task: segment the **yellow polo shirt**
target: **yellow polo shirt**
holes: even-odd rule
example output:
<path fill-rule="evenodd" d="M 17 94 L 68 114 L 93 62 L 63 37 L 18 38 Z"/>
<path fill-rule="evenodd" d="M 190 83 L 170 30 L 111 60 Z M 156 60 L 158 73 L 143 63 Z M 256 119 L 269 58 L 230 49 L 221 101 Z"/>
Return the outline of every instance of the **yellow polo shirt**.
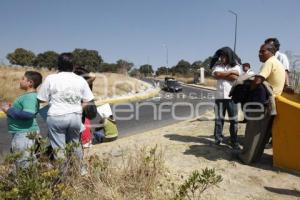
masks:
<path fill-rule="evenodd" d="M 284 67 L 280 62 L 275 56 L 272 56 L 263 64 L 258 75 L 259 75 L 265 78 L 268 83 L 272 86 L 273 90 L 273 94 L 276 96 L 281 94 L 283 90 L 285 81 L 285 72 Z"/>

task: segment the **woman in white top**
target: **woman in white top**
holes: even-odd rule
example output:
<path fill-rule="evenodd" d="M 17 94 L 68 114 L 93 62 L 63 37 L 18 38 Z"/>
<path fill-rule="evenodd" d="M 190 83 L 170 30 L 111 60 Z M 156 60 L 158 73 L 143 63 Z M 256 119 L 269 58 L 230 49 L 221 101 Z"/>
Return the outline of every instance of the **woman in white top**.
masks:
<path fill-rule="evenodd" d="M 222 133 L 223 129 L 225 114 L 227 110 L 229 118 L 230 123 L 230 127 L 231 145 L 233 149 L 240 149 L 239 144 L 237 138 L 238 125 L 237 118 L 237 105 L 233 102 L 229 96 L 229 93 L 231 89 L 233 81 L 235 81 L 241 73 L 241 68 L 240 66 L 241 62 L 239 57 L 228 47 L 223 47 L 217 51 L 213 57 L 211 64 L 214 68 L 212 74 L 217 80 L 217 87 L 215 99 L 215 126 L 214 130 L 215 142 L 218 146 L 223 140 L 223 136 Z"/>

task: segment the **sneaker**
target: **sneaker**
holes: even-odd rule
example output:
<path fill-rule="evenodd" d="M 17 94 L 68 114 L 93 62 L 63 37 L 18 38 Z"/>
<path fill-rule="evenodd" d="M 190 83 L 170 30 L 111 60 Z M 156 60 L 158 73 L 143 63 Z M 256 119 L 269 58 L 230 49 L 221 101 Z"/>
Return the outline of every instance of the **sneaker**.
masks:
<path fill-rule="evenodd" d="M 218 139 L 220 140 L 215 140 L 215 145 L 220 145 L 222 143 L 222 139 Z"/>
<path fill-rule="evenodd" d="M 231 146 L 233 150 L 241 150 L 241 148 L 238 142 L 234 143 L 232 143 Z"/>

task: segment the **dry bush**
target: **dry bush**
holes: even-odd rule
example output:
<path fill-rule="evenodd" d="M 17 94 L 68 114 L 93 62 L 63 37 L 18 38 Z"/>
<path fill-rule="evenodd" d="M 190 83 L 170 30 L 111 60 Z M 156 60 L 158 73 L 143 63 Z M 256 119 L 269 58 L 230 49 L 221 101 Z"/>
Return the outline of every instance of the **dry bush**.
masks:
<path fill-rule="evenodd" d="M 115 157 L 99 157 L 94 155 L 87 158 L 89 173 L 84 176 L 79 175 L 80 170 L 79 163 L 73 153 L 74 144 L 68 144 L 66 147 L 66 160 L 54 161 L 50 162 L 47 156 L 43 156 L 46 151 L 46 142 L 41 142 L 40 154 L 42 156 L 36 161 L 33 156 L 37 146 L 28 149 L 31 156 L 28 160 L 29 164 L 26 168 L 19 168 L 15 171 L 13 166 L 17 159 L 20 157 L 21 153 L 17 153 L 8 155 L 4 164 L 0 165 L 0 199 L 53 199 L 57 200 L 70 199 L 79 200 L 84 199 L 89 200 L 93 199 L 112 200 L 135 200 L 166 199 L 166 196 L 159 195 L 162 189 L 158 188 L 164 178 L 165 170 L 163 152 L 156 147 L 152 148 L 141 147 L 122 154 L 119 160 Z M 29 137 L 34 140 L 37 135 L 33 135 Z"/>
<path fill-rule="evenodd" d="M 110 158 L 100 158 L 96 156 L 89 157 L 90 175 L 82 179 L 77 188 L 75 198 L 78 199 L 92 199 L 115 200 L 127 199 L 134 200 L 139 200 L 146 199 L 144 200 L 157 199 L 166 199 L 166 197 L 159 197 L 158 186 L 162 184 L 159 182 L 163 179 L 163 175 L 165 171 L 164 164 L 163 153 L 155 147 L 150 149 L 144 147 L 136 150 L 135 152 L 130 152 L 127 156 L 123 156 L 122 162 L 115 162 Z"/>
<path fill-rule="evenodd" d="M 71 144 L 66 146 L 66 160 L 56 161 L 51 164 L 46 157 L 41 156 L 37 162 L 30 159 L 30 165 L 26 168 L 20 169 L 14 173 L 13 164 L 18 157 L 18 154 L 12 154 L 8 156 L 7 163 L 0 165 L 0 199 L 27 199 L 64 200 L 69 199 L 80 200 L 84 199 L 89 200 L 95 199 L 108 200 L 162 200 L 169 199 L 180 200 L 189 199 L 194 200 L 199 199 L 204 191 L 208 188 L 216 185 L 222 181 L 222 176 L 215 174 L 215 169 L 205 169 L 201 172 L 195 171 L 180 185 L 170 181 L 175 177 L 170 176 L 164 164 L 164 152 L 156 146 L 152 148 L 142 147 L 123 152 L 121 157 L 116 157 L 105 155 L 100 156 L 94 155 L 86 158 L 89 173 L 84 176 L 80 176 L 80 166 L 76 157 L 72 154 L 74 145 Z M 46 143 L 42 142 L 42 148 L 41 149 L 47 150 L 43 148 Z M 33 153 L 35 148 L 29 149 Z"/>

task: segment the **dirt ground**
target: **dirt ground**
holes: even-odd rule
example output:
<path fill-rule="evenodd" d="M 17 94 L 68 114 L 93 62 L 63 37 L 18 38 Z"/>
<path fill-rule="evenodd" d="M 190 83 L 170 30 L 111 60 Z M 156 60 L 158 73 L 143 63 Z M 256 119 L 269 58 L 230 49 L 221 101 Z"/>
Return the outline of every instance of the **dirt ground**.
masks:
<path fill-rule="evenodd" d="M 230 199 L 243 200 L 253 199 L 262 200 L 293 200 L 300 199 L 300 173 L 282 171 L 272 166 L 272 149 L 266 149 L 262 159 L 259 163 L 250 166 L 241 164 L 235 157 L 230 147 L 226 144 L 219 146 L 214 145 L 213 134 L 214 122 L 210 120 L 212 113 L 207 113 L 203 117 L 179 123 L 144 133 L 122 138 L 110 143 L 106 143 L 93 146 L 87 150 L 87 155 L 95 154 L 102 155 L 109 155 L 115 158 L 120 157 L 122 153 L 136 149 L 139 147 L 148 146 L 152 147 L 156 145 L 163 149 L 165 157 L 165 164 L 171 176 L 179 184 L 190 175 L 193 170 L 200 170 L 206 167 L 216 169 L 217 174 L 222 175 L 223 180 L 218 187 L 209 188 L 203 195 L 203 199 L 217 199 L 226 200 Z M 245 124 L 239 124 L 239 137 L 241 144 L 243 141 L 243 133 L 245 128 Z M 225 138 L 229 140 L 229 127 L 227 122 L 223 130 Z"/>

